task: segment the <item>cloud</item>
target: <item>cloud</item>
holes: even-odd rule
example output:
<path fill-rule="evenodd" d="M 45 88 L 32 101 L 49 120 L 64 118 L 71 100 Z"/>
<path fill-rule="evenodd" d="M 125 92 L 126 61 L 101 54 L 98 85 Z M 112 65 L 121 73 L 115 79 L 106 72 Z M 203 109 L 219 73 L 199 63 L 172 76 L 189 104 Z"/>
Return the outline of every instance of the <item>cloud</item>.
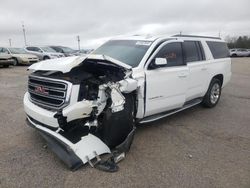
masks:
<path fill-rule="evenodd" d="M 233 1 L 223 0 L 191 0 L 185 1 L 177 0 L 173 1 L 159 0 L 150 1 L 140 0 L 135 1 L 129 0 L 87 0 L 83 1 L 79 0 L 59 0 L 61 1 L 49 0 L 38 1 L 30 0 L 1 0 L 0 13 L 1 11 L 0 22 L 0 45 L 7 46 L 9 37 L 12 39 L 12 44 L 16 46 L 24 46 L 21 23 L 24 20 L 26 31 L 28 44 L 35 44 L 40 45 L 55 44 L 66 45 L 77 49 L 76 35 L 81 35 L 81 47 L 96 47 L 113 36 L 126 34 L 164 34 L 171 35 L 181 32 L 185 34 L 195 34 L 218 35 L 219 31 L 223 35 L 250 35 L 250 11 L 248 10 L 250 6 L 250 0 L 244 0 Z"/>

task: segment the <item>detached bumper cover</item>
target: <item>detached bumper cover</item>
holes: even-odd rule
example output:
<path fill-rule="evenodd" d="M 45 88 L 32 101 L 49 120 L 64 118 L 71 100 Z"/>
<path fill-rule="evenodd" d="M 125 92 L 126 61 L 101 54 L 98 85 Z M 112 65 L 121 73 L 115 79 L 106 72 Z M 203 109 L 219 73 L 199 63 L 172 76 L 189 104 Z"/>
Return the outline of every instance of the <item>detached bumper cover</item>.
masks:
<path fill-rule="evenodd" d="M 47 142 L 52 151 L 71 169 L 76 170 L 84 164 L 88 162 L 89 160 L 93 159 L 98 156 L 96 155 L 101 155 L 107 153 L 111 153 L 111 152 L 107 145 L 103 143 L 100 139 L 95 136 L 91 134 L 86 135 L 88 136 L 83 136 L 81 140 L 75 144 L 74 144 L 64 137 L 58 133 L 35 123 L 28 117 L 27 118 L 27 123 L 32 127 L 37 129 Z"/>

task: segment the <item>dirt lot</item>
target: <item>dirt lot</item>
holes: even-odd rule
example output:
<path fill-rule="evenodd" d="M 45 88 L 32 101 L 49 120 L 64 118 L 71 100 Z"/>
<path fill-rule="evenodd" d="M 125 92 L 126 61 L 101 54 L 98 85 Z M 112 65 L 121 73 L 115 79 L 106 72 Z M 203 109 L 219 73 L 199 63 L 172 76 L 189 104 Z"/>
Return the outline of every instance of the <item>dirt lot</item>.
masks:
<path fill-rule="evenodd" d="M 45 142 L 37 132 L 26 125 L 22 102 L 23 95 L 26 89 L 27 77 L 26 67 L 0 68 L 0 114 L 0 187 L 210 187 L 250 187 L 250 58 L 233 59 L 233 74 L 231 82 L 223 90 L 221 99 L 217 107 L 213 109 L 208 109 L 198 106 L 167 118 L 138 128 L 132 148 L 124 161 L 119 164 L 120 170 L 116 173 L 106 173 L 91 168 L 87 165 L 75 172 L 71 172 L 50 150 L 44 147 Z"/>

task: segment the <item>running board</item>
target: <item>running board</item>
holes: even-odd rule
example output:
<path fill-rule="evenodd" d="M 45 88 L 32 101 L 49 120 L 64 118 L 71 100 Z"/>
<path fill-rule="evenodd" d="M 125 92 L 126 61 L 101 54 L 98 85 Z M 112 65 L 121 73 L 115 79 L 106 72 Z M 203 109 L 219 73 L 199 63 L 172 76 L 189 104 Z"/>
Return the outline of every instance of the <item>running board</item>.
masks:
<path fill-rule="evenodd" d="M 143 118 L 142 120 L 138 122 L 139 124 L 148 123 L 161 119 L 176 113 L 184 110 L 199 104 L 202 102 L 202 99 L 198 98 L 199 99 L 195 99 L 188 102 L 181 108 L 165 112 L 166 113 L 155 114 L 157 115 L 152 115 L 148 117 Z"/>

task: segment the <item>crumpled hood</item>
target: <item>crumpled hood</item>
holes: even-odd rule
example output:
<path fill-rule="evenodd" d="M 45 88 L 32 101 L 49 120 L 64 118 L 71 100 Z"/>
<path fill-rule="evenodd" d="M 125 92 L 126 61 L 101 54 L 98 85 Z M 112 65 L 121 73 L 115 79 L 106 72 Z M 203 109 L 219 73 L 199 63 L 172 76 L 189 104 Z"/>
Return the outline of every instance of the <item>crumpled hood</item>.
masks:
<path fill-rule="evenodd" d="M 82 63 L 84 63 L 84 60 L 88 59 L 91 60 L 97 60 L 104 61 L 108 62 L 107 65 L 109 64 L 123 68 L 127 70 L 131 70 L 133 68 L 132 67 L 124 63 L 105 55 L 90 54 L 86 56 L 76 56 L 66 57 L 55 59 L 51 59 L 39 62 L 39 63 L 32 64 L 28 69 L 29 70 L 38 71 L 36 70 L 49 71 L 59 71 L 63 73 L 66 73 L 71 71 L 71 69 L 77 66 Z M 103 62 L 101 62 L 99 63 L 105 64 L 107 64 Z"/>

